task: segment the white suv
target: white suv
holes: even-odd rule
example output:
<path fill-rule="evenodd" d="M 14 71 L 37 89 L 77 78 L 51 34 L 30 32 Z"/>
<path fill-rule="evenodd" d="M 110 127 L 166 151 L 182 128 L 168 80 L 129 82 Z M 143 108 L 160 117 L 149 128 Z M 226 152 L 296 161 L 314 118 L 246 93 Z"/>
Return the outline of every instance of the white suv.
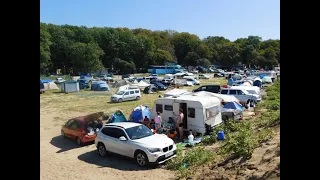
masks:
<path fill-rule="evenodd" d="M 171 139 L 165 135 L 158 134 L 154 134 L 150 129 L 145 126 L 141 124 L 128 122 L 121 122 L 117 123 L 112 123 L 104 125 L 102 129 L 98 131 L 97 136 L 95 140 L 95 144 L 97 148 L 98 152 L 100 156 L 106 156 L 107 152 L 115 153 L 132 158 L 134 158 L 139 166 L 144 166 L 150 163 L 161 164 L 172 158 L 176 157 L 176 146 L 172 139 Z"/>
<path fill-rule="evenodd" d="M 141 94 L 140 89 L 136 88 L 131 88 L 123 90 L 122 90 L 118 92 L 111 96 L 110 100 L 112 101 L 110 102 L 120 102 L 134 100 L 139 100 L 141 98 Z"/>
<path fill-rule="evenodd" d="M 261 96 L 257 94 L 252 94 L 250 93 L 246 90 L 239 88 L 237 89 L 236 87 L 238 86 L 236 86 L 232 88 L 222 88 L 220 92 L 220 94 L 231 95 L 236 97 L 240 102 L 241 103 L 246 104 L 249 99 L 255 103 L 260 102 L 261 100 Z"/>

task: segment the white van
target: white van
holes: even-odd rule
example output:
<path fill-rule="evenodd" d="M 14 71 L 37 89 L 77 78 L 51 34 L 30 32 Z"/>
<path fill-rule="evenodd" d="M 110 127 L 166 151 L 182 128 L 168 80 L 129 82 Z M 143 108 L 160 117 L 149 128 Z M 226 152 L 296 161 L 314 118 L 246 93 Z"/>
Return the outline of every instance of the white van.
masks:
<path fill-rule="evenodd" d="M 129 88 L 125 89 L 119 91 L 113 95 L 112 95 L 110 100 L 112 101 L 110 102 L 120 102 L 134 100 L 139 100 L 141 98 L 141 94 L 140 89 L 139 89 L 135 87 L 134 88 L 128 87 Z"/>
<path fill-rule="evenodd" d="M 221 108 L 221 101 L 216 97 L 208 96 L 184 95 L 179 96 L 173 96 L 162 98 L 157 99 L 154 103 L 151 114 L 151 117 L 153 120 L 159 111 L 162 118 L 163 122 L 167 122 L 170 117 L 177 120 L 179 113 L 179 109 L 182 109 L 184 114 L 183 128 L 186 132 L 191 129 L 194 132 L 204 134 L 207 132 L 207 128 L 215 126 L 222 123 Z"/>
<path fill-rule="evenodd" d="M 252 94 L 250 93 L 246 90 L 240 88 L 236 88 L 239 86 L 236 86 L 232 88 L 222 88 L 220 92 L 220 94 L 230 95 L 234 96 L 243 104 L 247 103 L 248 100 L 252 100 L 256 103 L 261 101 L 261 96 L 257 94 Z"/>
<path fill-rule="evenodd" d="M 256 86 L 231 86 L 232 89 L 242 89 L 247 91 L 251 94 L 255 94 L 260 95 L 261 91 L 260 93 L 260 88 Z"/>

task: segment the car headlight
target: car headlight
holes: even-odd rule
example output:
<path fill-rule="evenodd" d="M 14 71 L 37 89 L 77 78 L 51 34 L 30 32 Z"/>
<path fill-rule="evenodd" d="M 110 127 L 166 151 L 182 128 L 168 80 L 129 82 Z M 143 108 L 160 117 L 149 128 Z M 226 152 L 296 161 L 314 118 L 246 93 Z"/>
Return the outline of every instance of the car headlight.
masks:
<path fill-rule="evenodd" d="M 150 153 L 161 152 L 161 149 L 159 148 L 147 148 L 147 149 Z"/>

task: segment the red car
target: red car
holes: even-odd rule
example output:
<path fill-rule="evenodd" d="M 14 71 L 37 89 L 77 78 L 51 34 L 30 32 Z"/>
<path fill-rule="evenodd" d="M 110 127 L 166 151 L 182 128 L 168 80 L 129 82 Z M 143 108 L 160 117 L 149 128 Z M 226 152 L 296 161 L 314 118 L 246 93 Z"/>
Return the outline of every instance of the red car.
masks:
<path fill-rule="evenodd" d="M 62 126 L 61 133 L 62 137 L 68 137 L 72 139 L 77 140 L 76 141 L 78 145 L 82 145 L 82 144 L 94 141 L 96 137 L 96 133 L 97 129 L 101 129 L 103 125 L 102 121 L 97 118 L 96 117 L 97 113 L 92 115 L 87 116 L 79 117 L 68 120 L 64 126 Z"/>

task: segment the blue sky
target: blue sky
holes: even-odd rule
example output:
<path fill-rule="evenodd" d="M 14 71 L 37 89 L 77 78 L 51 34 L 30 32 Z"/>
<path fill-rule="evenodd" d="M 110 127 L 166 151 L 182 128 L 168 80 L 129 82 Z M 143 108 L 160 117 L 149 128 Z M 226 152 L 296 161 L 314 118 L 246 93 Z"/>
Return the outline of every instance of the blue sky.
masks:
<path fill-rule="evenodd" d="M 280 0 L 40 0 L 40 21 L 45 23 L 78 25 L 82 25 L 90 27 L 127 27 L 131 29 L 136 28 L 142 28 L 154 30 L 162 30 L 171 29 L 180 32 L 187 32 L 198 35 L 201 39 L 210 36 L 223 36 L 231 40 L 252 35 L 260 36 L 263 40 L 270 39 L 280 39 Z"/>

